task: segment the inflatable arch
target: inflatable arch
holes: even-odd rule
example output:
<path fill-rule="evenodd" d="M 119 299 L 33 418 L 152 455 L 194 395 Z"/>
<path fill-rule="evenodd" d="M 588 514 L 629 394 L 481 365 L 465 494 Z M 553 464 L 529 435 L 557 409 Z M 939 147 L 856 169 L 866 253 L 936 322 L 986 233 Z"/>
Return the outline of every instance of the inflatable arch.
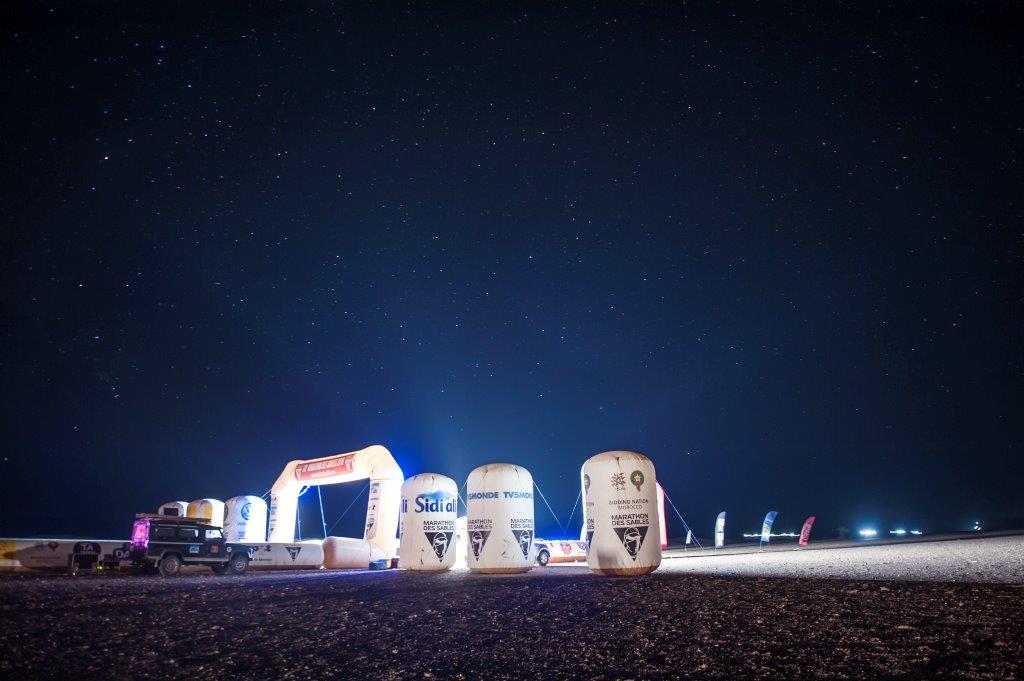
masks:
<path fill-rule="evenodd" d="M 295 541 L 295 529 L 299 495 L 304 487 L 314 485 L 329 485 L 365 479 L 369 479 L 370 489 L 363 539 L 328 537 L 324 542 L 324 566 L 330 568 L 366 568 L 370 561 L 391 558 L 396 552 L 401 488 L 404 478 L 402 471 L 389 451 L 378 444 L 358 451 L 305 460 L 290 461 L 271 488 L 268 543 L 291 543 Z"/>

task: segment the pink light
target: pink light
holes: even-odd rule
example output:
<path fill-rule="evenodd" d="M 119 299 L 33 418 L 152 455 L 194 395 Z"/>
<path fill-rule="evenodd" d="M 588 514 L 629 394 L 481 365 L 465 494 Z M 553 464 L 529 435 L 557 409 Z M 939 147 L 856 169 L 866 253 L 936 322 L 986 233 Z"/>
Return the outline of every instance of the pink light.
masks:
<path fill-rule="evenodd" d="M 133 548 L 146 550 L 148 548 L 149 530 L 149 519 L 136 520 L 133 526 L 131 540 L 131 544 Z"/>

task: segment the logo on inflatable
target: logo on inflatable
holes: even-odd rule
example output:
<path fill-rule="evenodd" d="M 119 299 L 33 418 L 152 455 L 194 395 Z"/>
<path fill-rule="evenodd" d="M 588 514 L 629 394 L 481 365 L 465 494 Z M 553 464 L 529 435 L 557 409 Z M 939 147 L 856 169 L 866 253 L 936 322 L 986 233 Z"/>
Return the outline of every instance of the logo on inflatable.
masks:
<path fill-rule="evenodd" d="M 620 472 L 612 475 L 610 480 L 613 487 L 616 491 L 620 491 L 624 490 L 626 486 L 625 474 Z"/>
<path fill-rule="evenodd" d="M 467 495 L 467 500 L 494 499 L 504 498 L 505 499 L 524 499 L 528 500 L 533 498 L 532 492 L 517 490 L 512 491 L 501 491 L 503 492 L 492 491 L 472 492 Z"/>
<path fill-rule="evenodd" d="M 477 561 L 479 559 L 490 533 L 490 530 L 477 530 L 470 533 L 470 546 Z"/>
<path fill-rule="evenodd" d="M 424 532 L 425 535 L 439 561 L 442 561 L 450 546 L 453 532 Z"/>
<path fill-rule="evenodd" d="M 586 491 L 589 491 L 591 484 L 591 480 L 589 475 L 588 474 L 584 474 L 584 486 Z"/>
<path fill-rule="evenodd" d="M 456 513 L 456 504 L 453 496 L 449 493 L 440 490 L 434 492 L 426 493 L 422 493 L 416 496 L 414 500 L 414 511 L 417 513 Z"/>
<path fill-rule="evenodd" d="M 513 535 L 516 539 L 519 545 L 524 557 L 528 557 L 532 541 L 532 537 L 533 533 L 532 530 L 526 529 L 524 530 L 513 530 Z"/>
<path fill-rule="evenodd" d="M 645 477 L 642 471 L 638 470 L 634 470 L 630 475 L 630 479 L 631 483 L 635 486 L 638 492 L 641 491 L 641 487 L 645 481 Z"/>
<path fill-rule="evenodd" d="M 285 548 L 293 561 L 295 561 L 301 550 L 302 546 L 286 546 Z"/>
<path fill-rule="evenodd" d="M 633 559 L 635 561 L 639 553 L 647 533 L 648 527 L 644 526 L 630 526 L 626 527 L 619 527 L 613 528 L 615 532 L 618 536 L 624 548 Z"/>
<path fill-rule="evenodd" d="M 250 517 L 251 509 L 251 502 L 246 502 L 242 507 L 240 511 L 241 518 L 246 521 L 248 521 Z"/>
<path fill-rule="evenodd" d="M 354 454 L 346 454 L 325 459 L 302 463 L 297 465 L 294 470 L 294 477 L 299 481 L 347 474 L 352 472 L 354 468 Z"/>

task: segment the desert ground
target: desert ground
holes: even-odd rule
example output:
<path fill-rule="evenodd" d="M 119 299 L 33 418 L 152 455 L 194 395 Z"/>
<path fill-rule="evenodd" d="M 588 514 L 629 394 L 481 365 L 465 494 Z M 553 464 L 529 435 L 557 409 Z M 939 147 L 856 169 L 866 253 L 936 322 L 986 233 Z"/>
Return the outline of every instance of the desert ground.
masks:
<path fill-rule="evenodd" d="M 668 551 L 661 570 L 642 578 L 600 578 L 581 565 L 540 568 L 515 576 L 476 576 L 463 571 L 427 575 L 400 571 L 334 571 L 252 572 L 238 578 L 201 573 L 169 579 L 153 576 L 67 576 L 11 575 L 0 578 L 0 678 L 302 678 L 488 678 L 939 678 L 1008 679 L 1024 677 L 1024 536 L 960 540 L 841 546 L 801 551 L 779 546 L 763 553 L 739 547 L 721 553 Z"/>

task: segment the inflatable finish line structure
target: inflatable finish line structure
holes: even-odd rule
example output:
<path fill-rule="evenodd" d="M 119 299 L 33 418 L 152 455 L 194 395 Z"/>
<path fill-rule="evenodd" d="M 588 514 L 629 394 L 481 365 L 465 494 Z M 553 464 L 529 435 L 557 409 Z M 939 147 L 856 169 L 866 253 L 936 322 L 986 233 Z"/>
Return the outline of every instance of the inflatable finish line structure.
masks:
<path fill-rule="evenodd" d="M 325 568 L 365 568 L 371 561 L 391 558 L 396 553 L 401 490 L 404 479 L 403 472 L 387 448 L 379 445 L 373 445 L 359 451 L 306 460 L 290 461 L 271 488 L 269 529 L 267 540 L 271 543 L 291 543 L 295 541 L 295 529 L 299 496 L 305 487 L 337 484 L 369 479 L 369 497 L 363 538 L 328 537 L 323 543 Z"/>

